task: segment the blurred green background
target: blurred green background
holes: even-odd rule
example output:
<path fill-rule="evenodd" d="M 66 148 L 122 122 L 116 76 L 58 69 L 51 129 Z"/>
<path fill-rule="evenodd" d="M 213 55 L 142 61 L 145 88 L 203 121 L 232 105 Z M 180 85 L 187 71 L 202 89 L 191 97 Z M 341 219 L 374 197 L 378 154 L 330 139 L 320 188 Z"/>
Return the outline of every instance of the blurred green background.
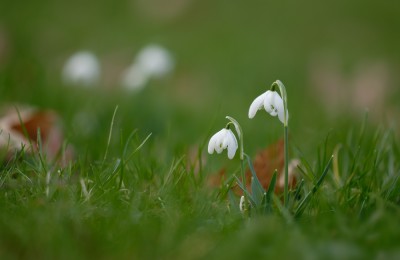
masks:
<path fill-rule="evenodd" d="M 266 90 L 274 80 L 279 79 L 285 83 L 289 98 L 291 136 L 293 143 L 307 153 L 311 153 L 331 129 L 337 130 L 343 124 L 361 121 L 366 107 L 370 110 L 371 121 L 381 124 L 395 124 L 399 113 L 398 99 L 400 44 L 400 3 L 393 1 L 285 1 L 197 1 L 193 0 L 69 1 L 19 1 L 3 0 L 0 4 L 0 92 L 2 103 L 19 102 L 56 110 L 65 121 L 67 137 L 81 152 L 89 149 L 96 159 L 99 144 L 105 145 L 113 110 L 118 104 L 117 127 L 127 136 L 132 129 L 138 128 L 144 136 L 151 132 L 154 138 L 167 147 L 166 151 L 178 151 L 205 142 L 209 135 L 225 125 L 225 115 L 234 116 L 244 127 L 247 149 L 250 154 L 281 137 L 281 129 L 278 120 L 267 120 L 265 112 L 251 121 L 247 118 L 248 108 L 254 98 Z M 172 74 L 161 80 L 152 80 L 141 92 L 130 92 L 119 87 L 119 79 L 123 70 L 130 65 L 139 50 L 150 43 L 157 43 L 168 49 L 175 58 L 176 66 Z M 102 70 L 101 83 L 90 89 L 65 87 L 61 80 L 62 66 L 69 56 L 82 49 L 93 51 L 99 58 Z M 75 116 L 82 111 L 91 115 L 95 130 L 84 135 L 85 126 L 76 125 Z"/>

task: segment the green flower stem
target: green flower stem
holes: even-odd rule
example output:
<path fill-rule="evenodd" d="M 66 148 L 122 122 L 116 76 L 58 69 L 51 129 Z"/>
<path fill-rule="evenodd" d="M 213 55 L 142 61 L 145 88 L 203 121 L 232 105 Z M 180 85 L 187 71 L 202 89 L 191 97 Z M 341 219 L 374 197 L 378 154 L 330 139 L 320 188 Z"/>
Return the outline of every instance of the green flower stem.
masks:
<path fill-rule="evenodd" d="M 242 158 L 240 163 L 241 167 L 241 171 L 242 179 L 243 188 L 246 189 L 247 189 L 246 185 L 245 172 L 244 160 Z M 245 198 L 244 205 L 245 213 L 248 207 L 247 203 L 248 199 L 245 191 L 243 191 L 243 195 Z"/>
<path fill-rule="evenodd" d="M 284 159 L 285 175 L 284 182 L 285 180 L 284 187 L 284 206 L 287 207 L 288 207 L 289 200 L 288 181 L 288 163 L 289 159 L 288 150 L 288 125 L 284 126 Z"/>
<path fill-rule="evenodd" d="M 276 86 L 277 87 L 279 88 L 280 93 L 283 100 L 284 110 L 284 172 L 284 182 L 285 180 L 284 187 L 284 205 L 287 209 L 289 200 L 288 179 L 288 164 L 289 160 L 288 149 L 288 114 L 287 99 L 287 95 L 286 90 L 284 84 L 279 80 L 277 80 L 272 84 L 271 89 L 274 90 Z"/>

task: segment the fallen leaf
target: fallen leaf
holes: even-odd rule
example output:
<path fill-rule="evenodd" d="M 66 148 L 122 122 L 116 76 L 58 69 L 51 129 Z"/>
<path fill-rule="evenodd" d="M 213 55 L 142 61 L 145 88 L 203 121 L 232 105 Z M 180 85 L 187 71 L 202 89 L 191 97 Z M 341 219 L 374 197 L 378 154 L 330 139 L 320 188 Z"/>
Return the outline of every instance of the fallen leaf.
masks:
<path fill-rule="evenodd" d="M 49 161 L 54 160 L 57 156 L 61 149 L 64 141 L 64 135 L 61 126 L 61 120 L 57 113 L 51 110 L 38 110 L 38 109 L 26 106 L 18 106 L 13 107 L 9 107 L 5 109 L 3 115 L 0 119 L 0 149 L 6 150 L 7 158 L 11 158 L 12 154 L 17 150 L 25 149 L 26 152 L 32 153 L 37 152 L 39 148 L 39 144 L 38 140 L 41 140 L 42 150 L 46 157 Z M 72 159 L 73 155 L 72 148 L 67 148 L 65 154 L 64 163 Z"/>
<path fill-rule="evenodd" d="M 277 195 L 283 193 L 284 187 L 284 147 L 283 138 L 275 143 L 272 144 L 265 149 L 258 152 L 253 162 L 253 167 L 260 182 L 264 189 L 267 190 L 273 174 L 276 168 L 278 173 L 276 186 L 274 191 Z M 295 188 L 299 174 L 296 166 L 301 162 L 297 159 L 292 159 L 289 163 L 288 171 L 289 179 L 289 188 Z M 209 176 L 207 184 L 211 187 L 219 187 L 227 178 L 225 169 L 222 169 L 216 174 Z M 251 177 L 252 175 L 250 169 L 246 169 L 246 187 L 248 191 L 251 191 Z M 236 184 L 233 188 L 233 190 L 237 195 L 241 195 L 243 193 Z"/>

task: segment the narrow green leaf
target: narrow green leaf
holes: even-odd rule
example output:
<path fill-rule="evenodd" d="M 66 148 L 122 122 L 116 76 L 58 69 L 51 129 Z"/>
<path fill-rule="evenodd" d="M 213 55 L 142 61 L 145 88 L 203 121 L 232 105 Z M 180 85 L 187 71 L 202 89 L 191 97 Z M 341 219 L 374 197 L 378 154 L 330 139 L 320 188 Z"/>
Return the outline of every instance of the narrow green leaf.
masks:
<path fill-rule="evenodd" d="M 302 168 L 304 167 L 298 167 L 299 169 L 310 181 L 315 182 L 316 175 L 315 174 L 310 165 L 305 158 L 301 157 L 299 158 L 301 163 L 300 165 L 304 166 L 305 169 Z"/>
<path fill-rule="evenodd" d="M 260 183 L 255 171 L 250 158 L 247 154 L 244 154 L 247 160 L 252 176 L 251 183 L 251 187 L 253 198 L 257 205 L 261 205 L 262 198 L 265 191 L 261 184 L 262 183 Z"/>
<path fill-rule="evenodd" d="M 114 165 L 113 170 L 106 180 L 103 184 L 104 185 L 108 184 L 116 175 L 117 174 L 121 164 L 121 159 L 117 158 Z"/>
<path fill-rule="evenodd" d="M 114 124 L 115 117 L 118 109 L 118 105 L 117 105 L 114 111 L 111 122 L 110 127 L 109 135 L 108 137 L 107 144 L 104 157 L 103 160 L 102 166 L 103 166 L 106 160 L 108 154 L 108 150 L 111 142 L 112 133 Z"/>
<path fill-rule="evenodd" d="M 279 198 L 275 195 L 272 196 L 273 200 L 276 206 L 279 210 L 279 211 L 285 219 L 289 224 L 293 223 L 293 218 L 292 216 L 286 207 L 283 206 Z"/>
<path fill-rule="evenodd" d="M 277 174 L 277 170 L 275 170 L 272 177 L 268 188 L 267 195 L 268 201 L 271 201 L 272 193 L 273 195 L 274 191 L 276 184 Z"/>
<path fill-rule="evenodd" d="M 235 178 L 239 186 L 245 194 L 246 196 L 249 200 L 253 207 L 256 208 L 257 206 L 257 205 L 252 197 L 252 195 L 247 191 L 248 190 L 244 188 L 241 182 L 237 177 L 236 175 Z"/>
<path fill-rule="evenodd" d="M 228 190 L 228 197 L 229 201 L 231 208 L 230 206 L 230 211 L 237 213 L 240 212 L 239 205 L 239 203 L 236 198 L 232 190 Z"/>
<path fill-rule="evenodd" d="M 330 168 L 332 162 L 333 156 L 334 155 L 332 155 L 327 164 L 322 174 L 317 182 L 312 189 L 301 202 L 295 212 L 295 217 L 297 217 L 301 215 L 309 201 L 311 197 L 318 189 L 322 183 Z"/>
<path fill-rule="evenodd" d="M 254 177 L 251 177 L 251 188 L 252 196 L 256 204 L 256 205 L 260 206 L 261 204 L 262 199 L 264 192 L 263 192 L 260 190 L 258 188 L 255 180 Z"/>
<path fill-rule="evenodd" d="M 125 144 L 123 152 L 123 156 L 121 157 L 125 158 L 127 151 L 128 148 L 131 140 L 137 132 L 137 129 L 134 129 L 129 136 Z"/>
<path fill-rule="evenodd" d="M 274 193 L 275 188 L 276 184 L 277 176 L 277 170 L 275 170 L 270 182 L 267 193 L 266 194 L 266 210 L 268 210 L 268 212 L 272 212 L 272 201 L 271 199 Z"/>
<path fill-rule="evenodd" d="M 147 142 L 150 137 L 151 137 L 152 133 L 150 133 L 134 151 L 128 156 L 127 161 L 131 160 L 131 159 L 135 153 L 141 149 L 143 145 Z"/>
<path fill-rule="evenodd" d="M 293 205 L 295 201 L 300 195 L 300 193 L 304 185 L 304 179 L 302 179 L 300 183 L 297 185 L 295 193 L 293 197 L 292 204 Z"/>

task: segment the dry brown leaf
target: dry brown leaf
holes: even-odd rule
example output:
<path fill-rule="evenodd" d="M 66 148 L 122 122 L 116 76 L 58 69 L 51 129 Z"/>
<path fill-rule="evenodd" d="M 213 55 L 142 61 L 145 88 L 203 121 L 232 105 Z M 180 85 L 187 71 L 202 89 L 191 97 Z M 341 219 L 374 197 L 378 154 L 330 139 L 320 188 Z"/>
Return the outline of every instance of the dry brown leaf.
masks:
<path fill-rule="evenodd" d="M 254 169 L 261 184 L 265 190 L 267 190 L 273 174 L 276 168 L 278 172 L 277 181 L 274 192 L 278 194 L 282 193 L 284 189 L 284 147 L 283 138 L 276 143 L 272 144 L 262 151 L 258 152 L 253 163 Z M 298 177 L 298 173 L 297 166 L 300 163 L 298 159 L 292 159 L 289 164 L 289 188 L 294 188 L 297 182 Z M 218 173 L 210 176 L 208 180 L 208 185 L 212 187 L 219 187 L 224 180 L 226 180 L 226 169 L 221 169 Z M 247 190 L 251 191 L 251 173 L 250 169 L 246 169 L 246 186 Z M 235 186 L 233 190 L 236 194 L 240 195 L 241 191 L 239 187 Z"/>
<path fill-rule="evenodd" d="M 36 152 L 38 148 L 38 129 L 40 129 L 40 139 L 42 142 L 43 151 L 46 155 L 47 159 L 52 160 L 56 157 L 62 146 L 64 139 L 63 131 L 60 125 L 61 121 L 60 117 L 53 111 L 49 110 L 39 110 L 31 107 L 23 106 L 19 106 L 17 107 L 9 107 L 3 111 L 5 111 L 0 119 L 0 127 L 1 131 L 0 136 L 0 149 L 6 149 L 6 151 L 9 159 L 15 150 L 20 150 L 24 147 L 27 152 Z M 66 150 L 66 157 L 64 163 L 72 159 L 72 147 Z"/>

